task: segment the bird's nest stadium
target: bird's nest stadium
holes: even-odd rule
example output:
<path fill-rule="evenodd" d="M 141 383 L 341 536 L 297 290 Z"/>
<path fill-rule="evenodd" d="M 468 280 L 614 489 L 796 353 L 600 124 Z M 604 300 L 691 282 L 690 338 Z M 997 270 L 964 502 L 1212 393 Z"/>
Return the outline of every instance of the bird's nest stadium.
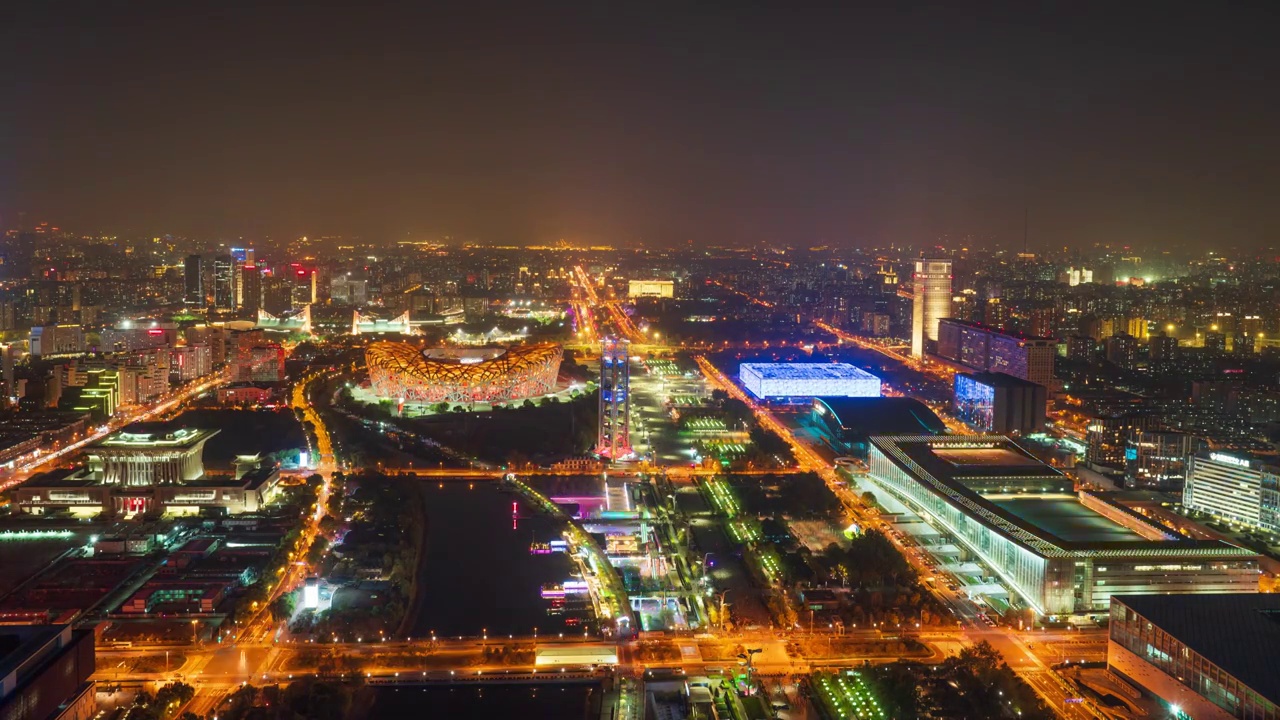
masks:
<path fill-rule="evenodd" d="M 423 349 L 408 343 L 379 341 L 370 344 L 365 351 L 372 391 L 381 397 L 398 399 L 402 402 L 436 403 L 507 402 L 534 397 L 554 392 L 563 354 L 561 346 L 549 343 L 517 346 L 506 349 Z"/>

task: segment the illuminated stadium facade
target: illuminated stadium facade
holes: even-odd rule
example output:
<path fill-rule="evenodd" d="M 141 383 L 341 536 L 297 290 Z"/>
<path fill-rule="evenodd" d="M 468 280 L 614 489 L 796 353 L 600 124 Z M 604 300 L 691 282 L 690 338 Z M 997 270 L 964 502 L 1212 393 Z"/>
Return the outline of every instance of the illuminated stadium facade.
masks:
<path fill-rule="evenodd" d="M 506 402 L 554 393 L 563 351 L 557 344 L 534 344 L 501 349 L 422 349 L 412 344 L 396 342 L 373 342 L 365 351 L 372 389 L 376 395 L 406 402 L 435 403 Z"/>
<path fill-rule="evenodd" d="M 951 564 L 974 567 L 972 574 L 998 579 L 998 583 L 985 582 L 978 592 L 990 597 L 1005 594 L 1041 615 L 1106 612 L 1111 594 L 1257 592 L 1258 555 L 1226 543 L 1184 538 L 1101 496 L 1074 492 L 1071 479 L 1032 457 L 1011 441 L 1002 437 L 914 435 L 910 436 L 874 436 L 870 440 L 868 481 L 875 495 L 895 500 L 930 525 L 938 544 L 925 548 Z"/>

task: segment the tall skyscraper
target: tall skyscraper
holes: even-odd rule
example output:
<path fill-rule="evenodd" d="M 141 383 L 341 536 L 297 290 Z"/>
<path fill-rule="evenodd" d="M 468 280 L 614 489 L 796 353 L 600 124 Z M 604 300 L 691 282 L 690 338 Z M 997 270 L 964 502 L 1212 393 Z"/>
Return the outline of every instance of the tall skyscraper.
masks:
<path fill-rule="evenodd" d="M 247 263 L 240 268 L 241 281 L 239 285 L 241 293 L 241 307 L 254 314 L 263 307 L 263 293 L 262 270 L 252 263 Z"/>
<path fill-rule="evenodd" d="M 233 259 L 228 255 L 219 255 L 214 258 L 213 263 L 214 304 L 216 308 L 229 310 L 235 308 L 235 265 Z"/>
<path fill-rule="evenodd" d="M 203 278 L 203 266 L 202 257 L 197 254 L 186 256 L 184 267 L 185 290 L 184 295 L 185 303 L 191 305 L 205 305 L 205 296 Z"/>
<path fill-rule="evenodd" d="M 596 453 L 611 460 L 619 460 L 632 454 L 629 438 L 629 340 L 607 337 L 602 340 L 600 368 L 599 423 Z"/>
<path fill-rule="evenodd" d="M 948 259 L 927 259 L 922 257 L 916 261 L 912 280 L 913 302 L 912 337 L 912 355 L 917 358 L 923 358 L 926 342 L 937 342 L 939 320 L 952 315 L 952 262 Z"/>

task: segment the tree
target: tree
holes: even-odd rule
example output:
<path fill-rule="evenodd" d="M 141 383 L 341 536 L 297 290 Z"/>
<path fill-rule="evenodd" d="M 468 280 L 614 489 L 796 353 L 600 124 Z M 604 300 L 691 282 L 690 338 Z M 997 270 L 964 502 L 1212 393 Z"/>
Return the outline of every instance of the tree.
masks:
<path fill-rule="evenodd" d="M 297 607 L 297 600 L 296 593 L 292 592 L 282 593 L 273 606 L 273 613 L 276 618 L 282 620 L 291 618 Z"/>

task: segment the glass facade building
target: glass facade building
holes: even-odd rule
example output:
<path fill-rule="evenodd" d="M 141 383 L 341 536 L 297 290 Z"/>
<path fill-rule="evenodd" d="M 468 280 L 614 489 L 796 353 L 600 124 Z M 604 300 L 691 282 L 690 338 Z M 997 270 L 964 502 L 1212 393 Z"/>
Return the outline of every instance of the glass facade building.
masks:
<path fill-rule="evenodd" d="M 1250 458 L 1219 452 L 1206 452 L 1192 456 L 1189 462 L 1183 495 L 1183 503 L 1186 508 L 1211 515 L 1216 519 L 1274 534 L 1280 534 L 1280 469 Z"/>
<path fill-rule="evenodd" d="M 1072 481 L 1024 452 L 1009 440 L 987 436 L 881 436 L 871 438 L 868 456 L 872 489 L 889 493 L 941 533 L 944 541 L 962 548 L 969 561 L 977 562 L 1009 591 L 1010 598 L 1044 616 L 1106 611 L 1112 594 L 1152 592 L 1177 593 L 1213 593 L 1257 591 L 1257 556 L 1250 551 L 1217 541 L 1151 540 L 1153 526 L 1138 514 L 1120 512 L 1104 515 L 1086 506 L 1072 491 Z"/>
<path fill-rule="evenodd" d="M 993 415 L 995 407 L 995 387 L 991 384 L 983 383 L 972 375 L 964 373 L 957 373 L 954 381 L 955 403 L 958 416 L 967 423 L 983 431 L 991 431 L 993 426 Z"/>
<path fill-rule="evenodd" d="M 1280 720 L 1277 698 L 1280 693 L 1280 674 L 1274 670 L 1280 659 L 1280 598 L 1269 593 L 1213 596 L 1175 596 L 1141 595 L 1112 598 L 1110 610 L 1108 668 L 1140 685 L 1177 709 L 1180 716 L 1198 719 L 1237 718 L 1252 720 Z"/>
<path fill-rule="evenodd" d="M 924 356 L 926 344 L 938 341 L 938 328 L 940 320 L 952 316 L 952 262 L 948 259 L 931 259 L 921 258 L 915 261 L 912 282 L 913 302 L 912 313 L 912 355 L 920 359 Z"/>

